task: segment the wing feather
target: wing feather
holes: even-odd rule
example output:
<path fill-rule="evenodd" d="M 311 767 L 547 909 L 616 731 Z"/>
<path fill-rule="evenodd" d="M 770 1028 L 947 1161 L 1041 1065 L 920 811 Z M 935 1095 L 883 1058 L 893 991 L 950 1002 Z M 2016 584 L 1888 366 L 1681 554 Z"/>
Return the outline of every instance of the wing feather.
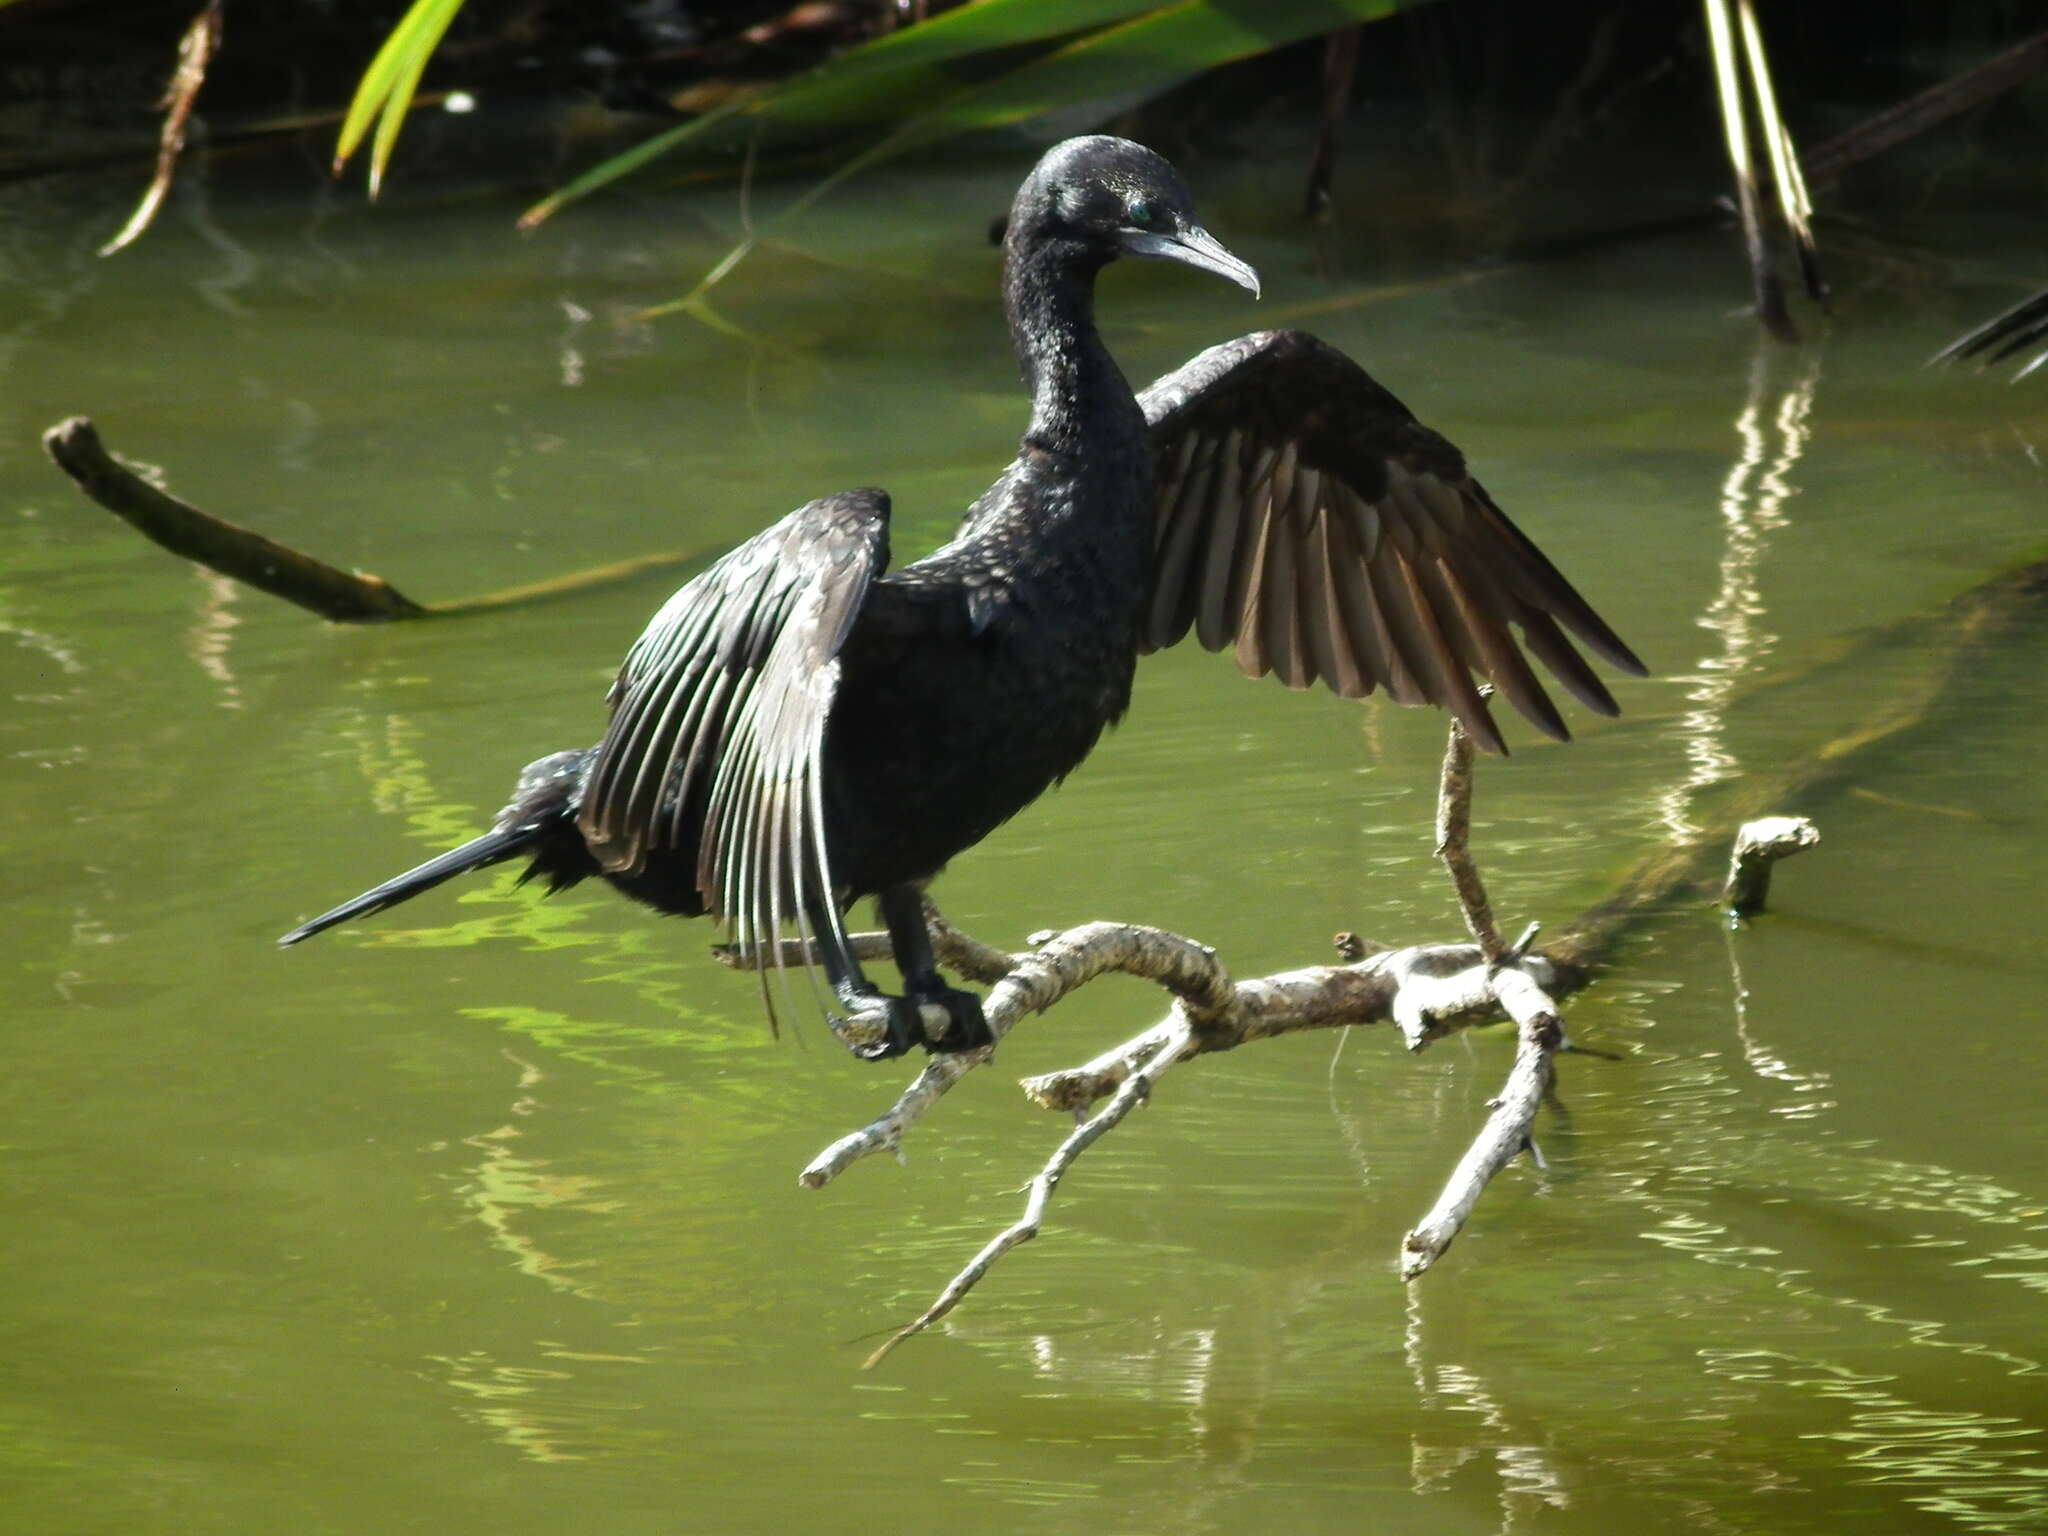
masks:
<path fill-rule="evenodd" d="M 756 961 L 772 1020 L 776 1016 L 766 974 L 769 953 L 781 973 L 779 938 L 787 922 L 841 956 L 848 951 L 829 854 L 822 800 L 824 738 L 840 675 L 840 653 L 876 577 L 887 565 L 888 498 L 878 491 L 855 491 L 809 503 L 728 554 L 672 597 L 631 650 L 612 692 L 613 715 L 591 769 L 578 825 L 592 853 L 609 873 L 638 876 L 656 853 L 692 859 L 703 908 L 725 922 L 736 947 Z"/>
<path fill-rule="evenodd" d="M 1180 458 L 1180 469 L 1171 499 L 1165 503 L 1171 510 L 1160 520 L 1151 623 L 1152 631 L 1163 637 L 1162 644 L 1172 644 L 1184 635 L 1193 619 L 1200 588 L 1189 576 L 1198 549 L 1208 536 L 1209 506 L 1207 499 L 1180 499 L 1177 485 L 1184 483 L 1196 440 L 1190 438 Z"/>
<path fill-rule="evenodd" d="M 1347 638 L 1339 615 L 1330 576 L 1331 536 L 1335 521 L 1331 516 L 1317 516 L 1309 536 L 1302 544 L 1297 570 L 1299 611 L 1303 614 L 1301 628 L 1313 674 L 1310 680 L 1320 679 L 1341 696 L 1356 696 L 1355 680 L 1347 692 L 1346 676 L 1357 670 L 1349 658 Z"/>
<path fill-rule="evenodd" d="M 1573 638 L 1619 670 L 1642 676 L 1644 666 L 1467 472 L 1462 456 L 1340 352 L 1298 331 L 1262 332 L 1207 351 L 1139 396 L 1153 434 L 1158 559 L 1143 640 L 1149 650 L 1176 643 L 1192 628 L 1205 649 L 1234 649 L 1240 670 L 1303 687 L 1319 679 L 1344 697 L 1359 697 L 1381 687 L 1401 703 L 1430 703 L 1452 709 L 1491 750 L 1505 750 L 1475 685 L 1489 679 L 1519 712 L 1548 734 L 1564 735 L 1564 723 L 1530 664 L 1532 656 L 1588 707 L 1611 713 L 1613 697 L 1574 647 Z"/>
<path fill-rule="evenodd" d="M 1339 690 L 1343 697 L 1363 698 L 1376 686 L 1391 686 L 1394 664 L 1391 641 L 1370 589 L 1370 568 L 1377 549 L 1377 515 L 1369 513 L 1347 490 L 1339 496 L 1338 516 L 1328 521 L 1333 550 L 1328 574 L 1336 597 L 1336 613 L 1359 664 L 1360 676 L 1352 691 Z M 1364 529 L 1362 515 L 1350 515 L 1354 509 L 1373 518 L 1371 529 Z"/>

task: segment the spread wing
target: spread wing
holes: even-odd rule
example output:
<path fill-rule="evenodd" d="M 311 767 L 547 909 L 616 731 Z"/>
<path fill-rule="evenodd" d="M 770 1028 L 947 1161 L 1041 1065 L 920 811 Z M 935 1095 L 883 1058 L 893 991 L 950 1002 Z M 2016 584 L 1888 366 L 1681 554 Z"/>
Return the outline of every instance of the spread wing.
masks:
<path fill-rule="evenodd" d="M 1616 703 L 1566 633 L 1621 670 L 1643 676 L 1644 666 L 1470 476 L 1457 449 L 1426 427 L 1343 353 L 1302 332 L 1256 333 L 1205 352 L 1139 396 L 1152 431 L 1157 482 L 1155 579 L 1142 633 L 1146 650 L 1172 645 L 1192 629 L 1210 651 L 1233 645 L 1240 669 L 1254 678 L 1272 672 L 1293 688 L 1321 679 L 1342 697 L 1360 697 L 1382 687 L 1398 702 L 1448 707 L 1485 749 L 1506 751 L 1474 680 L 1489 679 L 1536 727 L 1561 740 L 1569 733 L 1527 660 L 1532 655 L 1575 697 L 1603 715 L 1616 713 Z"/>
<path fill-rule="evenodd" d="M 613 716 L 590 771 L 578 825 L 592 853 L 609 873 L 638 875 L 657 854 L 696 859 L 696 881 L 706 909 L 727 923 L 735 945 L 765 973 L 764 946 L 778 956 L 782 923 L 843 952 L 847 945 L 826 848 L 822 776 L 823 737 L 841 671 L 840 652 L 872 583 L 888 562 L 888 498 L 883 492 L 862 489 L 812 501 L 729 553 L 673 595 L 632 648 L 612 690 Z"/>

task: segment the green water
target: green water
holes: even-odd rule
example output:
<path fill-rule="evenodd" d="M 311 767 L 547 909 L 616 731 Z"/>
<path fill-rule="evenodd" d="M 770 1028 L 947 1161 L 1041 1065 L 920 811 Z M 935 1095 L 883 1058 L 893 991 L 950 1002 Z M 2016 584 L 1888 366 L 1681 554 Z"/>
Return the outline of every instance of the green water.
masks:
<path fill-rule="evenodd" d="M 1386 1030 L 1287 1039 L 1187 1066 L 1066 1180 L 1041 1241 L 1012 1255 L 948 1324 L 863 1375 L 864 1339 L 910 1317 L 994 1229 L 1064 1127 L 1021 1101 L 1014 1078 L 1081 1060 L 1157 1016 L 1154 993 L 1110 980 L 1024 1028 L 914 1133 L 907 1168 L 878 1159 L 809 1194 L 797 1169 L 888 1101 L 907 1072 L 850 1061 L 817 1027 L 770 1039 L 749 982 L 707 961 L 708 934 L 586 889 L 553 901 L 485 879 L 284 955 L 269 940 L 292 923 L 477 829 L 530 757 L 594 739 L 613 665 L 675 576 L 463 621 L 342 630 L 190 570 L 82 501 L 40 458 L 35 434 L 76 410 L 193 500 L 432 601 L 660 550 L 714 552 L 816 493 L 880 481 L 896 495 L 899 553 L 932 546 L 1011 450 L 1020 410 L 979 230 L 1022 168 L 1018 160 L 876 178 L 820 206 L 716 291 L 726 329 L 636 315 L 712 265 L 737 227 L 729 190 L 594 205 L 521 242 L 506 201 L 348 209 L 190 188 L 137 251 L 100 263 L 127 182 L 15 187 L 0 243 L 0 732 L 8 1066 L 0 1092 L 0 1529 L 10 1532 L 1341 1531 L 2018 1531 L 2048 1528 L 2048 1183 L 2038 915 L 2048 827 L 2040 621 L 1975 651 L 1936 710 L 1808 804 L 1827 841 L 1781 876 L 1777 911 L 1733 936 L 1706 910 L 1670 913 L 1569 1013 L 1576 1038 L 1616 1058 L 1568 1058 L 1542 1171 L 1511 1168 L 1442 1266 L 1405 1291 L 1393 1259 L 1499 1087 L 1512 1042 L 1488 1030 L 1409 1058 Z M 1209 222 L 1267 276 L 1264 304 L 1184 272 L 1114 270 L 1103 285 L 1110 340 L 1140 379 L 1239 331 L 1296 316 L 1355 353 L 1444 432 L 1657 671 L 1618 689 L 1628 716 L 1481 769 L 1480 847 L 1506 921 L 1567 920 L 1727 785 L 1809 753 L 1912 684 L 1911 648 L 1752 694 L 2042 548 L 2048 384 L 1920 372 L 1921 357 L 2013 295 L 2023 204 L 1955 177 L 1874 207 L 1826 340 L 1759 353 L 1729 238 L 1711 232 L 1385 295 L 1433 269 L 1416 237 L 1360 208 L 1335 283 L 1284 220 L 1293 170 L 1215 169 Z M 1070 784 L 959 862 L 938 891 L 956 921 L 995 942 L 1098 916 L 1151 921 L 1212 942 L 1241 976 L 1321 960 L 1338 928 L 1403 942 L 1455 930 L 1427 832 L 1440 721 L 1243 682 L 1223 659 L 1178 652 L 1146 662 L 1131 718 Z"/>

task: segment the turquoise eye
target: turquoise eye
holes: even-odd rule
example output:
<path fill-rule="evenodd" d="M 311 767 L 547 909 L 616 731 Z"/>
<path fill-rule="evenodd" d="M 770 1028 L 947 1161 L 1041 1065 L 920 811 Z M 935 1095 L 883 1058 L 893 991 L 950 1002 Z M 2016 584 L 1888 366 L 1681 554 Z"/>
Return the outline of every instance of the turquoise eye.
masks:
<path fill-rule="evenodd" d="M 1140 201 L 1129 205 L 1128 216 L 1132 224 L 1142 228 L 1149 226 L 1154 220 L 1154 213 L 1147 203 Z"/>

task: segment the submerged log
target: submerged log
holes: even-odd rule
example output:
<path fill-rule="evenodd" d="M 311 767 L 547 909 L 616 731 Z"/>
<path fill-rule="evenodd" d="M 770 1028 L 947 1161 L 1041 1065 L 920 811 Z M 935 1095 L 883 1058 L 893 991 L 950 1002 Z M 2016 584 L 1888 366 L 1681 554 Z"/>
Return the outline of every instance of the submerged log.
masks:
<path fill-rule="evenodd" d="M 47 430 L 43 439 L 47 453 L 83 493 L 166 550 L 339 624 L 462 616 L 549 600 L 631 580 L 650 571 L 686 565 L 700 558 L 694 550 L 657 553 L 475 597 L 428 606 L 412 600 L 379 576 L 341 569 L 183 501 L 115 459 L 104 446 L 90 418 L 72 417 Z"/>
<path fill-rule="evenodd" d="M 86 495 L 165 549 L 336 622 L 365 622 L 418 617 L 429 612 L 379 577 L 339 569 L 243 527 L 208 514 L 155 486 L 107 453 L 91 420 L 73 416 L 44 433 L 45 450 Z"/>

